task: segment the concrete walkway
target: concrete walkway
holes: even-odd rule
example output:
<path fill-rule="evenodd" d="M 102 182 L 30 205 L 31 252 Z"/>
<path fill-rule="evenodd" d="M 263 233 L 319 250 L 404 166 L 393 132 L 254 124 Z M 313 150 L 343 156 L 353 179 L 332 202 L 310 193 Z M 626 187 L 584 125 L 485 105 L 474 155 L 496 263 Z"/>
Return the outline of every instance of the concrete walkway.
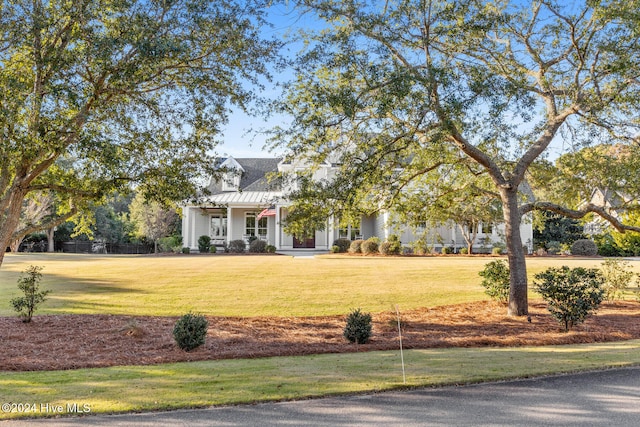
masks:
<path fill-rule="evenodd" d="M 33 420 L 0 423 L 0 427 L 11 426 L 19 427 L 53 425 L 61 427 L 94 426 L 122 427 L 127 426 L 312 426 L 323 427 L 346 426 L 584 426 L 640 426 L 640 367 L 587 373 L 458 387 L 450 387 L 338 397 L 302 401 L 248 405 L 168 412 L 109 416 L 93 416 L 71 419 Z"/>

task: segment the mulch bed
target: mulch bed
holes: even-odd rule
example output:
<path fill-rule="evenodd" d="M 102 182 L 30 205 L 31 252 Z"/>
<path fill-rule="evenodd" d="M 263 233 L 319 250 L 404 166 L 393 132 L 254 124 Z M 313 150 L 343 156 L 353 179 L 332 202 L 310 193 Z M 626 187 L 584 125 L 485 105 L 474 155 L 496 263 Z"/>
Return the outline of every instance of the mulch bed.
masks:
<path fill-rule="evenodd" d="M 190 352 L 181 351 L 174 342 L 172 331 L 177 317 L 149 317 L 102 315 L 37 315 L 29 325 L 14 317 L 0 317 L 0 371 L 38 371 L 126 365 L 143 365 L 187 361 L 314 354 L 397 349 L 398 345 L 397 319 L 394 312 L 373 314 L 373 338 L 368 344 L 356 346 L 347 342 L 342 336 L 346 316 L 298 317 L 257 317 L 237 318 L 208 316 L 209 326 L 206 344 Z M 530 303 L 530 322 L 524 317 L 507 317 L 505 307 L 494 302 L 486 301 L 401 312 L 404 348 L 422 349 L 426 348 L 541 345 L 614 341 L 640 338 L 640 303 L 633 301 L 604 302 L 597 314 L 568 333 L 562 332 L 557 322 L 550 316 L 543 303 Z"/>

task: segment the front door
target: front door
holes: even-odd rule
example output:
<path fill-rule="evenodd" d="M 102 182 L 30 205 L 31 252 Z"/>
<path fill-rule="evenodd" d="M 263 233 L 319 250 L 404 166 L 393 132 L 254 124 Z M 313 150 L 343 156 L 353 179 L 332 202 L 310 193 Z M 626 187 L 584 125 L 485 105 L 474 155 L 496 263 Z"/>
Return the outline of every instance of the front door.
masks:
<path fill-rule="evenodd" d="M 293 239 L 293 248 L 315 248 L 315 234 L 311 237 L 304 238 L 298 239 L 294 234 Z"/>

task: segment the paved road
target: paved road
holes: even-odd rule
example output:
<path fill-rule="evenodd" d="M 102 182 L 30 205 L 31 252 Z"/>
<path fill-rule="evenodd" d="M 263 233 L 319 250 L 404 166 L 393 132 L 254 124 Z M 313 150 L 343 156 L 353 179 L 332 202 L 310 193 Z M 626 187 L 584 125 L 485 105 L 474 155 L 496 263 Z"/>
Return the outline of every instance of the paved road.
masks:
<path fill-rule="evenodd" d="M 459 387 L 452 387 L 319 399 L 314 400 L 156 413 L 109 416 L 94 416 L 77 419 L 46 420 L 0 423 L 0 427 L 51 425 L 63 427 L 90 426 L 108 426 L 112 427 L 137 426 L 314 426 L 322 427 L 383 425 L 388 426 L 636 426 L 640 425 L 640 367 L 581 374 Z"/>

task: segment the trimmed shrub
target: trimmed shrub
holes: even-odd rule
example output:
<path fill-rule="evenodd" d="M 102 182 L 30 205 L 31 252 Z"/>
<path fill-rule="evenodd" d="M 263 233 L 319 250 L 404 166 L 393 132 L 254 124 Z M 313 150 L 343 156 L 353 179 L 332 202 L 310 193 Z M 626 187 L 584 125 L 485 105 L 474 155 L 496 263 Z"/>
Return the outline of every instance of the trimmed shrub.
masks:
<path fill-rule="evenodd" d="M 228 247 L 228 251 L 231 253 L 244 253 L 246 249 L 246 244 L 244 240 L 238 239 L 239 240 L 234 240 L 230 241 Z"/>
<path fill-rule="evenodd" d="M 362 249 L 361 247 L 364 242 L 364 240 L 356 240 L 352 241 L 349 248 L 349 252 L 352 253 L 362 253 Z"/>
<path fill-rule="evenodd" d="M 211 243 L 211 237 L 207 235 L 203 235 L 198 238 L 198 248 L 200 253 L 208 253 L 210 249 Z"/>
<path fill-rule="evenodd" d="M 442 247 L 441 252 L 443 254 L 452 254 L 453 252 L 453 248 L 451 247 Z"/>
<path fill-rule="evenodd" d="M 351 311 L 346 320 L 346 325 L 343 332 L 343 336 L 350 342 L 358 344 L 364 344 L 368 342 L 372 333 L 372 316 L 368 313 L 362 313 L 359 308 Z"/>
<path fill-rule="evenodd" d="M 502 303 L 507 303 L 509 298 L 510 281 L 509 274 L 509 268 L 505 260 L 495 260 L 486 264 L 483 270 L 478 273 L 483 279 L 481 284 L 485 289 L 485 293 L 491 298 Z"/>
<path fill-rule="evenodd" d="M 267 242 L 263 240 L 256 239 L 251 242 L 249 246 L 249 252 L 252 253 L 266 253 Z"/>
<path fill-rule="evenodd" d="M 46 300 L 46 297 L 52 290 L 40 290 L 39 286 L 42 276 L 41 272 L 44 267 L 31 265 L 23 272 L 18 280 L 18 288 L 24 293 L 24 297 L 17 297 L 10 300 L 12 307 L 19 315 L 24 323 L 31 323 L 32 317 L 38 306 Z"/>
<path fill-rule="evenodd" d="M 209 252 L 213 254 L 213 253 L 217 253 L 217 247 L 215 245 L 211 245 L 209 249 Z"/>
<path fill-rule="evenodd" d="M 503 252 L 502 248 L 498 247 L 493 247 L 492 250 L 492 254 L 495 255 L 502 255 Z"/>
<path fill-rule="evenodd" d="M 634 273 L 628 269 L 630 266 L 629 262 L 615 259 L 606 259 L 601 265 L 601 272 L 604 280 L 603 284 L 603 288 L 605 295 L 605 299 L 610 301 L 615 299 L 616 297 L 620 298 L 626 288 L 631 286 L 632 279 L 634 278 Z"/>
<path fill-rule="evenodd" d="M 335 245 L 333 245 L 330 250 L 332 254 L 333 253 L 339 253 L 341 252 L 341 248 L 339 246 Z"/>
<path fill-rule="evenodd" d="M 272 245 L 267 245 L 265 248 L 265 252 L 270 253 L 275 253 L 276 251 L 276 247 Z"/>
<path fill-rule="evenodd" d="M 386 253 L 384 255 L 400 255 L 402 252 L 402 245 L 400 241 L 398 236 L 393 234 L 389 236 L 387 241 L 380 245 L 380 251 L 382 254 L 382 245 L 388 242 L 387 248 L 385 248 Z"/>
<path fill-rule="evenodd" d="M 459 252 L 460 254 L 467 255 L 468 253 L 469 252 L 467 247 L 464 247 L 459 250 Z"/>
<path fill-rule="evenodd" d="M 178 346 L 185 351 L 189 351 L 194 349 L 205 343 L 205 339 L 208 327 L 208 322 L 203 315 L 189 313 L 182 316 L 175 324 L 173 331 L 174 338 Z"/>
<path fill-rule="evenodd" d="M 348 239 L 337 239 L 333 242 L 332 251 L 332 252 L 337 253 L 344 253 L 348 251 L 352 242 Z M 337 246 L 339 250 L 337 251 L 333 251 L 333 246 Z"/>
<path fill-rule="evenodd" d="M 363 242 L 361 246 L 361 250 L 363 254 L 367 255 L 377 253 L 379 252 L 379 239 L 375 238 L 370 238 Z"/>
<path fill-rule="evenodd" d="M 391 250 L 391 242 L 390 242 L 387 241 L 380 244 L 379 249 L 380 254 L 387 256 L 388 255 L 392 255 Z"/>
<path fill-rule="evenodd" d="M 182 249 L 182 253 L 185 254 L 190 254 L 190 248 L 188 247 L 183 247 Z"/>
<path fill-rule="evenodd" d="M 564 265 L 560 268 L 552 267 L 543 272 L 536 274 L 534 285 L 536 290 L 548 304 L 548 309 L 554 318 L 564 325 L 565 331 L 584 321 L 589 314 L 596 311 L 604 296 L 603 284 L 604 278 L 598 269 L 588 269 L 580 267 L 572 269 Z"/>
<path fill-rule="evenodd" d="M 598 254 L 598 250 L 597 246 L 593 240 L 587 239 L 581 239 L 574 242 L 571 247 L 571 254 L 581 256 L 594 256 Z"/>

